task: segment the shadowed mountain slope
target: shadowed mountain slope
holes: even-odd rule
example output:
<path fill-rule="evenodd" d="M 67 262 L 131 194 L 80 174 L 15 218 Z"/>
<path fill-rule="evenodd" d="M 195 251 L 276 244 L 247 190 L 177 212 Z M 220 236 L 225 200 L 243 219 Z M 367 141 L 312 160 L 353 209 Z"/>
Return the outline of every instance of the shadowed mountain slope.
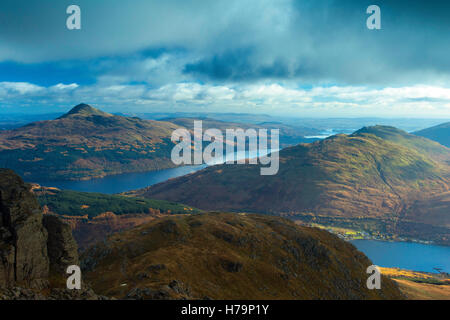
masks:
<path fill-rule="evenodd" d="M 382 277 L 381 290 L 369 290 L 366 286 L 367 275 L 366 268 L 373 263 L 352 245 L 327 232 L 314 228 L 301 227 L 286 219 L 267 216 L 218 213 L 199 214 L 167 217 L 110 237 L 108 241 L 97 245 L 83 254 L 82 259 L 84 274 L 95 290 L 109 296 L 134 299 L 272 299 L 399 299 L 403 297 L 392 280 Z"/>
<path fill-rule="evenodd" d="M 436 141 L 443 145 L 447 147 L 450 147 L 450 122 L 448 122 L 436 126 L 415 132 L 414 134 Z"/>

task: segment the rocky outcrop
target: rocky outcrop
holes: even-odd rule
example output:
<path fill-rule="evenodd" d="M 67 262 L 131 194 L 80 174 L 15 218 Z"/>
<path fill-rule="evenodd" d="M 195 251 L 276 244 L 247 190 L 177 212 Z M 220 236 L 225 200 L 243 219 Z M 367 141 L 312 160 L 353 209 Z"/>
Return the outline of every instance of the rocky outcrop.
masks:
<path fill-rule="evenodd" d="M 48 232 L 48 237 L 47 246 L 50 265 L 53 271 L 63 275 L 69 265 L 79 265 L 78 256 L 78 251 L 77 244 L 72 235 L 71 228 L 69 225 L 60 220 L 57 216 L 45 215 L 43 221 L 44 226 Z"/>
<path fill-rule="evenodd" d="M 13 288 L 0 288 L 0 300 L 109 300 L 109 298 L 95 294 L 92 289 L 87 288 L 83 288 L 80 290 L 71 290 L 59 288 L 52 288 L 49 293 L 45 294 L 36 291 L 28 288 L 12 287 Z"/>
<path fill-rule="evenodd" d="M 43 215 L 36 199 L 30 192 L 20 177 L 10 170 L 0 169 L 0 286 L 7 286 L 19 285 L 29 287 L 42 287 L 46 285 L 49 271 L 49 263 L 47 251 L 47 232 L 42 223 Z"/>
<path fill-rule="evenodd" d="M 73 264 L 78 264 L 78 256 L 76 243 L 72 236 L 70 227 L 61 221 L 55 216 L 44 215 L 35 197 L 30 191 L 30 186 L 24 183 L 22 179 L 11 170 L 5 169 L 0 169 L 0 287 L 6 288 L 21 287 L 17 290 L 36 289 L 41 289 L 49 287 L 49 279 L 55 276 L 64 277 L 67 266 Z"/>

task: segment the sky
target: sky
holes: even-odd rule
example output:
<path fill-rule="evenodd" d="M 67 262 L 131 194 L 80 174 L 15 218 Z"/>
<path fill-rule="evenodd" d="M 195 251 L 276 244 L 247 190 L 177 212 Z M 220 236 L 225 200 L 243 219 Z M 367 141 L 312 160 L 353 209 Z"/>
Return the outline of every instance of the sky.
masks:
<path fill-rule="evenodd" d="M 28 113 L 65 112 L 78 103 L 87 103 L 109 112 L 139 113 L 146 112 L 228 112 L 261 113 L 285 116 L 322 117 L 350 116 L 450 118 L 450 1 L 358 0 L 163 0 L 106 0 L 1 0 L 0 5 L 0 113 Z M 67 30 L 67 7 L 74 4 L 81 8 L 81 30 Z M 381 12 L 381 30 L 369 30 L 366 25 L 368 6 L 379 5 Z"/>

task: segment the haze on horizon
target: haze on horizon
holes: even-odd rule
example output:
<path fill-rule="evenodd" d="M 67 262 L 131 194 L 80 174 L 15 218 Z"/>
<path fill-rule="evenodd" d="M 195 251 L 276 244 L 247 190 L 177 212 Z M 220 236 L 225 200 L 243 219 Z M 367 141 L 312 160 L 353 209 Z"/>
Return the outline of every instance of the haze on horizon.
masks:
<path fill-rule="evenodd" d="M 178 0 L 160 1 L 136 0 L 126 4 L 119 0 L 75 1 L 81 7 L 82 30 L 67 30 L 66 25 L 68 1 L 34 0 L 22 1 L 4 0 L 0 4 L 0 113 L 26 113 L 65 112 L 78 103 L 85 102 L 108 112 L 140 113 L 163 112 L 226 112 L 259 113 L 282 116 L 315 117 L 363 117 L 450 118 L 450 64 L 448 58 L 450 41 L 449 1 L 362 0 L 315 0 L 183 1 Z M 366 29 L 366 8 L 375 3 L 381 8 L 382 30 Z"/>

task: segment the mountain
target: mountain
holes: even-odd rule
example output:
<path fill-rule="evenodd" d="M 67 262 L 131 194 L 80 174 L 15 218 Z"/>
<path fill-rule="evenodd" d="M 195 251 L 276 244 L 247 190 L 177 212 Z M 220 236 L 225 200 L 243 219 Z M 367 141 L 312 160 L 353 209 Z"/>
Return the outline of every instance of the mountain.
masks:
<path fill-rule="evenodd" d="M 82 103 L 74 107 L 68 112 L 60 117 L 58 118 L 60 119 L 78 117 L 89 117 L 93 116 L 110 117 L 114 115 L 102 111 L 92 107 L 92 106 L 85 104 Z"/>
<path fill-rule="evenodd" d="M 12 169 L 29 181 L 36 179 L 42 180 L 63 179 L 75 180 L 80 179 L 87 179 L 120 173 L 146 171 L 168 168 L 174 166 L 170 160 L 170 154 L 173 144 L 170 140 L 171 134 L 178 126 L 168 122 L 144 120 L 133 118 L 113 115 L 99 110 L 85 104 L 80 104 L 64 115 L 54 120 L 34 122 L 16 129 L 5 131 L 0 131 L 0 167 L 7 167 Z"/>
<path fill-rule="evenodd" d="M 424 138 L 415 136 L 391 127 L 376 126 L 361 129 L 350 135 L 338 135 L 309 144 L 302 144 L 281 150 L 279 154 L 280 159 L 279 172 L 274 176 L 261 176 L 259 165 L 220 165 L 209 167 L 189 175 L 170 180 L 129 194 L 184 203 L 205 210 L 216 210 L 264 213 L 287 216 L 305 221 L 359 228 L 365 230 L 403 236 L 421 235 L 419 238 L 450 244 L 450 229 L 449 204 L 450 150 Z M 429 215 L 421 208 L 432 207 L 436 208 Z"/>
<path fill-rule="evenodd" d="M 35 121 L 39 121 L 56 118 L 62 114 L 58 113 L 32 114 L 13 114 L 15 113 L 1 114 L 0 112 L 0 130 L 7 130 L 19 127 Z"/>
<path fill-rule="evenodd" d="M 436 126 L 415 132 L 413 133 L 415 134 L 438 142 L 443 145 L 447 147 L 450 147 L 450 122 L 448 122 Z"/>
<path fill-rule="evenodd" d="M 414 134 L 410 134 L 402 130 L 398 129 L 394 127 L 385 126 L 381 126 L 377 126 L 365 127 L 355 132 L 355 135 L 368 134 L 372 134 L 383 139 L 415 150 L 438 161 L 440 160 L 444 161 L 444 162 L 448 160 L 450 152 L 449 148 L 443 148 L 440 144 L 436 142 L 426 138 L 418 137 Z"/>
<path fill-rule="evenodd" d="M 318 140 L 317 138 L 305 138 L 305 136 L 313 136 L 321 134 L 319 130 L 298 125 L 288 125 L 278 122 L 264 122 L 256 124 L 236 122 L 224 121 L 208 118 L 166 118 L 161 120 L 170 122 L 182 127 L 188 128 L 192 131 L 194 127 L 194 121 L 202 121 L 203 131 L 211 128 L 218 129 L 225 133 L 227 129 L 237 129 L 239 128 L 244 130 L 251 129 L 266 129 L 270 132 L 271 129 L 279 129 L 279 143 L 281 148 L 300 143 L 306 143 Z"/>
<path fill-rule="evenodd" d="M 298 226 L 283 218 L 248 214 L 204 213 L 163 218 L 113 236 L 84 252 L 81 259 L 85 279 L 90 282 L 96 292 L 116 298 L 139 299 L 403 299 L 402 294 L 393 282 L 383 276 L 380 290 L 368 290 L 366 284 L 368 276 L 365 269 L 373 263 L 352 245 L 325 231 Z"/>

